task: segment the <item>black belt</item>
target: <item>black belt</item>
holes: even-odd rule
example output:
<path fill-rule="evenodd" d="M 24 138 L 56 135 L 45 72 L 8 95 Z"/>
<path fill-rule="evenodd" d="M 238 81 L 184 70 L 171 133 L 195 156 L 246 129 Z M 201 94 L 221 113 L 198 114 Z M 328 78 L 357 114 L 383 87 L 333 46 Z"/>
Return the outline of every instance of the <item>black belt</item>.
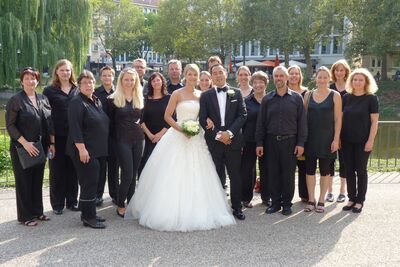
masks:
<path fill-rule="evenodd" d="M 296 135 L 268 135 L 271 136 L 274 140 L 278 141 L 281 141 L 296 137 Z"/>

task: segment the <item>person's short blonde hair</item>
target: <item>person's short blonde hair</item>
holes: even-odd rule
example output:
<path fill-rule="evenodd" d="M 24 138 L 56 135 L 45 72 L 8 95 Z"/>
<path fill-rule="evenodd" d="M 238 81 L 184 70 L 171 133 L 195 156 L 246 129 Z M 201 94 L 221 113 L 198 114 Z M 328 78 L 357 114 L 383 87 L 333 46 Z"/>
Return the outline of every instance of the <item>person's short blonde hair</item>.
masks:
<path fill-rule="evenodd" d="M 338 68 L 341 64 L 345 69 L 346 73 L 344 79 L 346 82 L 350 74 L 351 70 L 350 66 L 349 65 L 345 59 L 342 59 L 337 61 L 331 66 L 330 73 L 331 71 L 331 78 L 333 82 L 334 82 L 338 81 L 336 79 L 335 73 L 334 73 L 337 67 Z"/>
<path fill-rule="evenodd" d="M 208 64 L 210 64 L 212 62 L 217 62 L 218 64 L 222 64 L 222 62 L 220 58 L 221 57 L 214 55 L 216 56 L 212 56 L 208 58 Z"/>
<path fill-rule="evenodd" d="M 251 77 L 250 84 L 253 84 L 254 80 L 262 80 L 265 84 L 267 86 L 269 82 L 269 80 L 268 75 L 264 72 L 262 71 L 258 71 L 254 73 L 253 74 Z"/>
<path fill-rule="evenodd" d="M 357 68 L 350 73 L 349 77 L 346 82 L 346 90 L 348 93 L 353 94 L 354 89 L 352 85 L 352 81 L 353 81 L 355 75 L 363 75 L 365 78 L 366 83 L 365 86 L 364 90 L 366 94 L 373 94 L 377 92 L 378 91 L 378 87 L 375 80 L 372 75 L 367 69 L 363 68 Z"/>

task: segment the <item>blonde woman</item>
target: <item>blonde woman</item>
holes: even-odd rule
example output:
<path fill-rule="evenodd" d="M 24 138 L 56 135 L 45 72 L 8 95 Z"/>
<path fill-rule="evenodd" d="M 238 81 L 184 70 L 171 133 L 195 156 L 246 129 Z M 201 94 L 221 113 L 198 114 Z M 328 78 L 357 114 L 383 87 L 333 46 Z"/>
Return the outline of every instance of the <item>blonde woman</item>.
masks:
<path fill-rule="evenodd" d="M 244 98 L 250 95 L 253 91 L 253 89 L 250 84 L 250 80 L 252 76 L 251 73 L 250 69 L 246 66 L 243 66 L 239 67 L 236 74 L 237 78 L 238 85 L 240 90 L 241 90 L 242 95 Z"/>
<path fill-rule="evenodd" d="M 135 191 L 137 173 L 142 156 L 144 135 L 140 122 L 142 111 L 144 105 L 142 92 L 142 88 L 138 74 L 133 68 L 126 68 L 119 75 L 117 83 L 116 90 L 109 98 L 107 111 L 110 119 L 111 127 L 111 133 L 114 137 L 116 141 L 116 147 L 117 155 L 121 170 L 121 179 L 118 192 L 117 205 L 117 213 L 120 217 L 124 217 L 125 211 L 125 201 L 129 202 Z"/>
<path fill-rule="evenodd" d="M 346 206 L 342 207 L 344 211 L 351 210 L 355 213 L 361 213 L 364 204 L 368 181 L 367 166 L 368 159 L 374 145 L 374 140 L 377 132 L 379 115 L 378 111 L 379 107 L 378 103 L 378 99 L 375 93 L 378 89 L 375 81 L 371 73 L 363 68 L 353 70 L 346 84 L 347 93 L 343 98 L 343 125 L 341 135 L 341 141 L 346 168 L 346 174 L 347 188 L 349 200 Z"/>
<path fill-rule="evenodd" d="M 316 212 L 321 213 L 325 212 L 325 196 L 327 189 L 330 176 L 330 170 L 332 162 L 335 158 L 339 145 L 340 132 L 342 123 L 342 106 L 340 94 L 333 90 L 329 89 L 330 71 L 325 67 L 321 67 L 317 70 L 316 77 L 316 81 L 317 89 L 307 93 L 305 97 L 305 105 L 307 109 L 308 136 L 305 144 L 306 166 L 306 177 L 309 199 L 308 203 L 304 211 L 309 212 L 315 209 Z M 316 174 L 317 160 L 319 164 L 320 180 L 320 195 L 316 205 L 315 193 L 316 179 L 315 172 Z"/>
<path fill-rule="evenodd" d="M 297 65 L 293 65 L 288 68 L 289 78 L 288 83 L 288 87 L 298 93 L 304 98 L 305 94 L 309 91 L 307 87 L 302 86 L 303 78 L 301 68 Z M 298 188 L 299 196 L 303 202 L 308 202 L 308 194 L 306 180 L 306 165 L 304 156 L 297 159 L 298 175 Z"/>
<path fill-rule="evenodd" d="M 346 82 L 350 74 L 351 70 L 346 60 L 342 59 L 335 62 L 332 66 L 330 70 L 333 83 L 330 84 L 330 89 L 332 89 L 339 92 L 342 98 L 346 93 Z M 338 150 L 339 162 L 340 189 L 341 190 L 336 201 L 340 203 L 345 201 L 346 184 L 345 165 L 343 154 L 341 149 Z M 332 192 L 332 185 L 334 173 L 334 164 L 332 164 L 331 171 L 331 178 L 328 187 L 328 193 L 325 199 L 329 202 L 334 202 L 334 196 Z"/>

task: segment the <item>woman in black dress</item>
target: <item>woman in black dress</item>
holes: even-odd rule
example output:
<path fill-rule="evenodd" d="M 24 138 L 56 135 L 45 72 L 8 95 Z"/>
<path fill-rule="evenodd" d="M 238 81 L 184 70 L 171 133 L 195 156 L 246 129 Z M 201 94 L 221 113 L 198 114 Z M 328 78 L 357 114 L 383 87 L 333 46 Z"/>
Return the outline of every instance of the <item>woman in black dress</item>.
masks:
<path fill-rule="evenodd" d="M 339 92 L 342 98 L 346 93 L 346 82 L 350 74 L 351 70 L 346 60 L 342 59 L 335 62 L 330 69 L 333 83 L 330 84 L 330 89 L 332 89 Z M 336 201 L 340 203 L 345 201 L 346 183 L 345 164 L 343 154 L 341 149 L 339 149 L 338 152 L 339 165 L 340 187 L 340 191 L 338 197 Z M 332 162 L 331 173 L 326 199 L 329 202 L 334 202 L 334 197 L 332 188 L 333 178 L 335 173 L 334 166 L 334 162 Z"/>
<path fill-rule="evenodd" d="M 72 63 L 66 59 L 61 59 L 56 64 L 54 68 L 51 85 L 45 88 L 43 93 L 49 100 L 52 111 L 52 118 L 55 134 L 55 145 L 56 153 L 53 159 L 49 161 L 50 177 L 50 201 L 54 214 L 61 215 L 65 206 L 72 211 L 78 211 L 77 203 L 78 187 L 78 182 L 74 166 L 71 159 L 66 153 L 66 145 L 68 133 L 68 118 L 67 120 L 68 107 L 71 100 L 78 92 L 73 72 Z"/>
<path fill-rule="evenodd" d="M 133 68 L 125 68 L 119 75 L 117 83 L 116 90 L 109 98 L 107 110 L 111 125 L 111 133 L 115 138 L 117 155 L 121 170 L 121 175 L 117 201 L 118 206 L 117 211 L 118 216 L 123 217 L 125 213 L 125 201 L 129 202 L 135 191 L 137 173 L 142 156 L 144 136 L 140 123 L 141 119 L 142 111 L 144 104 L 142 92 L 142 88 L 138 74 Z M 153 140 L 160 137 L 156 136 Z"/>
<path fill-rule="evenodd" d="M 109 120 L 106 114 L 103 110 L 100 100 L 94 95 L 95 79 L 93 75 L 90 71 L 84 70 L 78 78 L 78 82 L 80 93 L 71 100 L 68 109 L 68 115 L 69 133 L 67 143 L 67 152 L 72 158 L 77 174 L 80 186 L 80 191 L 79 206 L 82 213 L 81 216 L 84 226 L 89 226 L 92 228 L 105 228 L 104 219 L 100 217 L 96 216 L 96 200 L 100 169 L 100 158 L 107 156 L 108 142 Z"/>
<path fill-rule="evenodd" d="M 378 89 L 376 83 L 371 73 L 367 69 L 361 68 L 353 71 L 350 75 L 346 85 L 347 94 L 343 97 L 343 125 L 341 135 L 341 141 L 346 168 L 346 176 L 348 196 L 349 200 L 346 206 L 342 210 L 351 210 L 355 213 L 361 213 L 366 195 L 368 180 L 367 167 L 367 163 L 374 144 L 374 140 L 377 132 L 379 115 L 378 97 L 374 94 Z"/>
<path fill-rule="evenodd" d="M 155 72 L 150 77 L 148 83 L 148 95 L 145 101 L 142 116 L 142 121 L 141 125 L 143 130 L 145 134 L 145 146 L 142 158 L 138 172 L 139 177 L 147 161 L 156 145 L 162 137 L 166 132 L 170 126 L 165 122 L 164 118 L 164 114 L 170 98 L 167 91 L 167 84 L 165 79 L 161 73 Z"/>
<path fill-rule="evenodd" d="M 256 148 L 255 135 L 257 117 L 262 99 L 266 94 L 266 89 L 269 81 L 267 74 L 261 71 L 256 71 L 251 78 L 251 83 L 253 87 L 253 93 L 246 97 L 245 100 L 247 112 L 247 119 L 245 124 L 243 127 L 243 134 L 245 143 L 242 150 L 241 166 L 242 190 L 242 203 L 245 208 L 253 208 L 251 201 L 253 197 L 253 193 L 256 177 L 255 169 L 257 160 L 257 156 L 255 152 Z M 261 196 L 263 203 L 267 203 L 270 199 L 265 173 L 263 167 L 263 157 L 258 157 L 259 163 Z"/>
<path fill-rule="evenodd" d="M 37 226 L 36 219 L 47 222 L 49 218 L 43 214 L 42 188 L 45 164 L 45 159 L 40 164 L 24 169 L 21 164 L 18 155 L 16 147 L 23 147 L 31 157 L 35 157 L 39 155 L 39 149 L 33 144 L 40 140 L 45 154 L 47 150 L 54 154 L 55 153 L 54 142 L 54 132 L 52 127 L 50 114 L 51 112 L 50 105 L 47 98 L 35 91 L 40 79 L 39 72 L 31 68 L 25 68 L 20 75 L 20 79 L 23 89 L 22 91 L 14 95 L 8 102 L 6 108 L 6 124 L 7 130 L 11 138 L 10 149 L 11 158 L 15 180 L 16 197 L 17 207 L 17 220 L 27 226 Z"/>
<path fill-rule="evenodd" d="M 310 92 L 306 93 L 305 98 L 305 105 L 307 108 L 308 136 L 305 145 L 306 167 L 306 176 L 309 199 L 304 211 L 309 212 L 315 209 L 316 212 L 321 213 L 325 212 L 325 195 L 327 190 L 332 162 L 336 156 L 336 152 L 339 147 L 339 143 L 342 118 L 341 114 L 342 106 L 340 94 L 337 92 L 329 89 L 330 71 L 325 67 L 321 67 L 317 70 L 316 77 L 316 82 L 317 88 Z M 320 179 L 320 197 L 316 205 L 315 191 L 316 179 L 315 175 L 318 160 L 319 165 Z"/>
<path fill-rule="evenodd" d="M 303 99 L 309 88 L 302 86 L 303 78 L 302 72 L 300 67 L 296 65 L 293 65 L 288 68 L 289 78 L 288 83 L 288 87 L 301 95 Z M 308 202 L 308 193 L 306 181 L 306 169 L 305 158 L 306 157 L 302 156 L 297 158 L 298 176 L 298 188 L 299 196 L 303 202 Z"/>

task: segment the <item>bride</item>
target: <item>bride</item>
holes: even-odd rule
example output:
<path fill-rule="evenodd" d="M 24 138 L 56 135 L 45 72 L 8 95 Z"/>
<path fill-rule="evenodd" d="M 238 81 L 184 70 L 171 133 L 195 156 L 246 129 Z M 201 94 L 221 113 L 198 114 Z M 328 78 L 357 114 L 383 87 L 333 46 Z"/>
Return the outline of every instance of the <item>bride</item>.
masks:
<path fill-rule="evenodd" d="M 141 225 L 160 231 L 187 231 L 212 229 L 234 224 L 236 224 L 227 202 L 226 195 L 222 187 L 202 132 L 192 137 L 187 136 L 182 132 L 181 123 L 186 120 L 198 120 L 200 91 L 195 89 L 199 76 L 199 68 L 194 64 L 189 64 L 184 68 L 185 87 L 173 92 L 165 113 L 165 119 L 171 127 L 157 145 L 143 169 L 137 189 L 126 210 L 125 219 L 137 219 Z M 177 116 L 177 122 L 171 117 L 175 111 Z"/>

